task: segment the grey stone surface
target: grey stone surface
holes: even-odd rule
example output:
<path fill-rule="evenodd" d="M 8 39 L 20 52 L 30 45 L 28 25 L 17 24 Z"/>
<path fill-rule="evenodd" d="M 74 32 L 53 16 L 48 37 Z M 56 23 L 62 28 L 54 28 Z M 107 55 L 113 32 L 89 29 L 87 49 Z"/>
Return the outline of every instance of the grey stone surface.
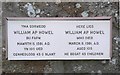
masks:
<path fill-rule="evenodd" d="M 0 0 L 0 75 L 2 72 L 2 2 Z"/>
<path fill-rule="evenodd" d="M 119 50 L 117 40 L 113 39 L 117 37 L 118 37 L 119 33 L 118 34 L 119 26 L 119 19 L 118 10 L 119 12 L 118 6 L 119 6 L 118 2 L 71 2 L 61 2 L 57 3 L 51 2 L 30 2 L 16 2 L 12 3 L 8 2 L 7 3 L 5 2 L 2 7 L 3 9 L 3 28 L 4 32 L 6 32 L 5 27 L 5 17 L 30 17 L 30 14 L 28 14 L 29 10 L 26 9 L 27 8 L 24 8 L 27 3 L 30 3 L 34 8 L 30 10 L 35 11 L 40 8 L 40 12 L 38 13 L 35 12 L 33 17 L 82 17 L 86 16 L 86 13 L 87 11 L 88 17 L 107 16 L 112 16 L 113 22 L 113 28 L 112 34 L 113 32 L 112 39 L 113 37 L 112 48 L 113 46 L 112 53 L 112 59 L 110 60 L 89 60 L 81 61 L 83 60 L 73 61 L 10 61 L 6 60 L 5 56 L 5 50 L 3 53 L 3 72 L 8 73 L 20 73 L 18 72 L 27 73 L 42 73 L 40 72 L 47 73 L 100 73 L 98 74 L 105 73 L 116 73 L 120 72 L 120 66 L 119 59 L 120 61 L 120 56 L 118 56 L 119 52 L 118 52 Z M 3 47 L 5 47 L 6 42 L 4 38 L 3 39 Z M 76 4 L 80 3 L 81 7 L 76 7 Z M 7 37 L 5 35 L 4 33 L 3 37 Z M 85 12 L 84 14 L 81 13 Z"/>

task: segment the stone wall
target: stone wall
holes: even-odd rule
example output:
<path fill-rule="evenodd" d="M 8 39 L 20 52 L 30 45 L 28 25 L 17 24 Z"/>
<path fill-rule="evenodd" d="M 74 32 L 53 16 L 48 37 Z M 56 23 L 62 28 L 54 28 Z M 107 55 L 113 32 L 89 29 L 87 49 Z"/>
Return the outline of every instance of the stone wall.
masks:
<path fill-rule="evenodd" d="M 113 39 L 112 46 L 113 47 L 112 51 L 113 51 L 111 60 L 90 60 L 66 61 L 10 61 L 6 60 L 6 52 L 5 47 L 6 41 L 4 38 L 6 37 L 6 33 L 5 35 L 4 32 L 6 32 L 4 25 L 5 27 L 5 17 L 31 17 L 31 15 L 28 15 L 27 12 L 28 12 L 27 10 L 23 8 L 25 4 L 29 3 L 27 2 L 8 2 L 13 0 L 4 0 L 6 1 L 2 3 L 2 27 L 0 24 L 0 26 L 2 29 L 0 27 L 0 30 L 1 32 L 3 28 L 3 34 L 0 32 L 0 37 L 3 36 L 3 46 L 0 43 L 0 49 L 4 51 L 2 52 L 1 52 L 3 56 L 2 59 L 2 66 L 3 73 L 100 73 L 98 74 L 105 73 L 116 73 L 120 72 L 120 65 L 119 61 L 120 59 L 120 55 L 118 46 L 118 35 L 120 35 L 119 31 L 120 27 L 119 24 L 120 20 L 119 17 L 120 17 L 118 13 L 119 13 L 119 8 L 118 10 L 119 4 L 118 2 L 62 2 L 57 0 L 57 2 L 29 2 L 30 3 L 35 7 L 40 9 L 40 12 L 34 16 L 32 17 L 88 17 L 107 16 L 112 16 L 113 22 L 113 28 L 112 34 L 113 32 L 112 39 Z M 18 1 L 23 1 L 21 0 L 15 0 Z M 1 48 L 4 47 L 3 49 Z M 1 37 L 0 39 L 1 41 Z"/>

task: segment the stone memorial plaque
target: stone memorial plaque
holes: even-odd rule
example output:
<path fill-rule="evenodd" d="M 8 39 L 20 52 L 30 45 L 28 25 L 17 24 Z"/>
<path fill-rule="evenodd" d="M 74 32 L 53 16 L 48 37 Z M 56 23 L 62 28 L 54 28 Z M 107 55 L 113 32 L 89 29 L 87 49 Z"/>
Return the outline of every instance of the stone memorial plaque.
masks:
<path fill-rule="evenodd" d="M 8 17 L 6 21 L 7 35 L 6 40 L 7 38 L 7 47 L 8 53 L 7 51 L 8 56 L 8 60 L 93 60 L 111 59 L 112 44 L 112 30 L 111 17 L 96 17 L 80 18 L 76 17 L 70 18 L 20 18 Z"/>

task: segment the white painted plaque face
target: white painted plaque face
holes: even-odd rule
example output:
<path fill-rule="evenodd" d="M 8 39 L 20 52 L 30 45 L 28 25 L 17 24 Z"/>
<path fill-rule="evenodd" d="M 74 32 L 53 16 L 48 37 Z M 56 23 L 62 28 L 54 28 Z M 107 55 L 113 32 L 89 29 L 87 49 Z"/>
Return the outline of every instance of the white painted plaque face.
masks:
<path fill-rule="evenodd" d="M 8 60 L 76 60 L 102 59 L 110 59 L 111 49 L 111 23 L 110 19 L 71 19 L 67 18 L 59 19 L 51 19 L 53 18 L 41 19 L 39 18 L 35 19 L 29 18 L 31 19 L 21 18 L 23 19 L 19 18 L 15 19 L 16 18 L 8 18 L 7 23 L 7 32 L 8 38 L 7 36 L 8 44 L 7 43 L 8 51 Z"/>

